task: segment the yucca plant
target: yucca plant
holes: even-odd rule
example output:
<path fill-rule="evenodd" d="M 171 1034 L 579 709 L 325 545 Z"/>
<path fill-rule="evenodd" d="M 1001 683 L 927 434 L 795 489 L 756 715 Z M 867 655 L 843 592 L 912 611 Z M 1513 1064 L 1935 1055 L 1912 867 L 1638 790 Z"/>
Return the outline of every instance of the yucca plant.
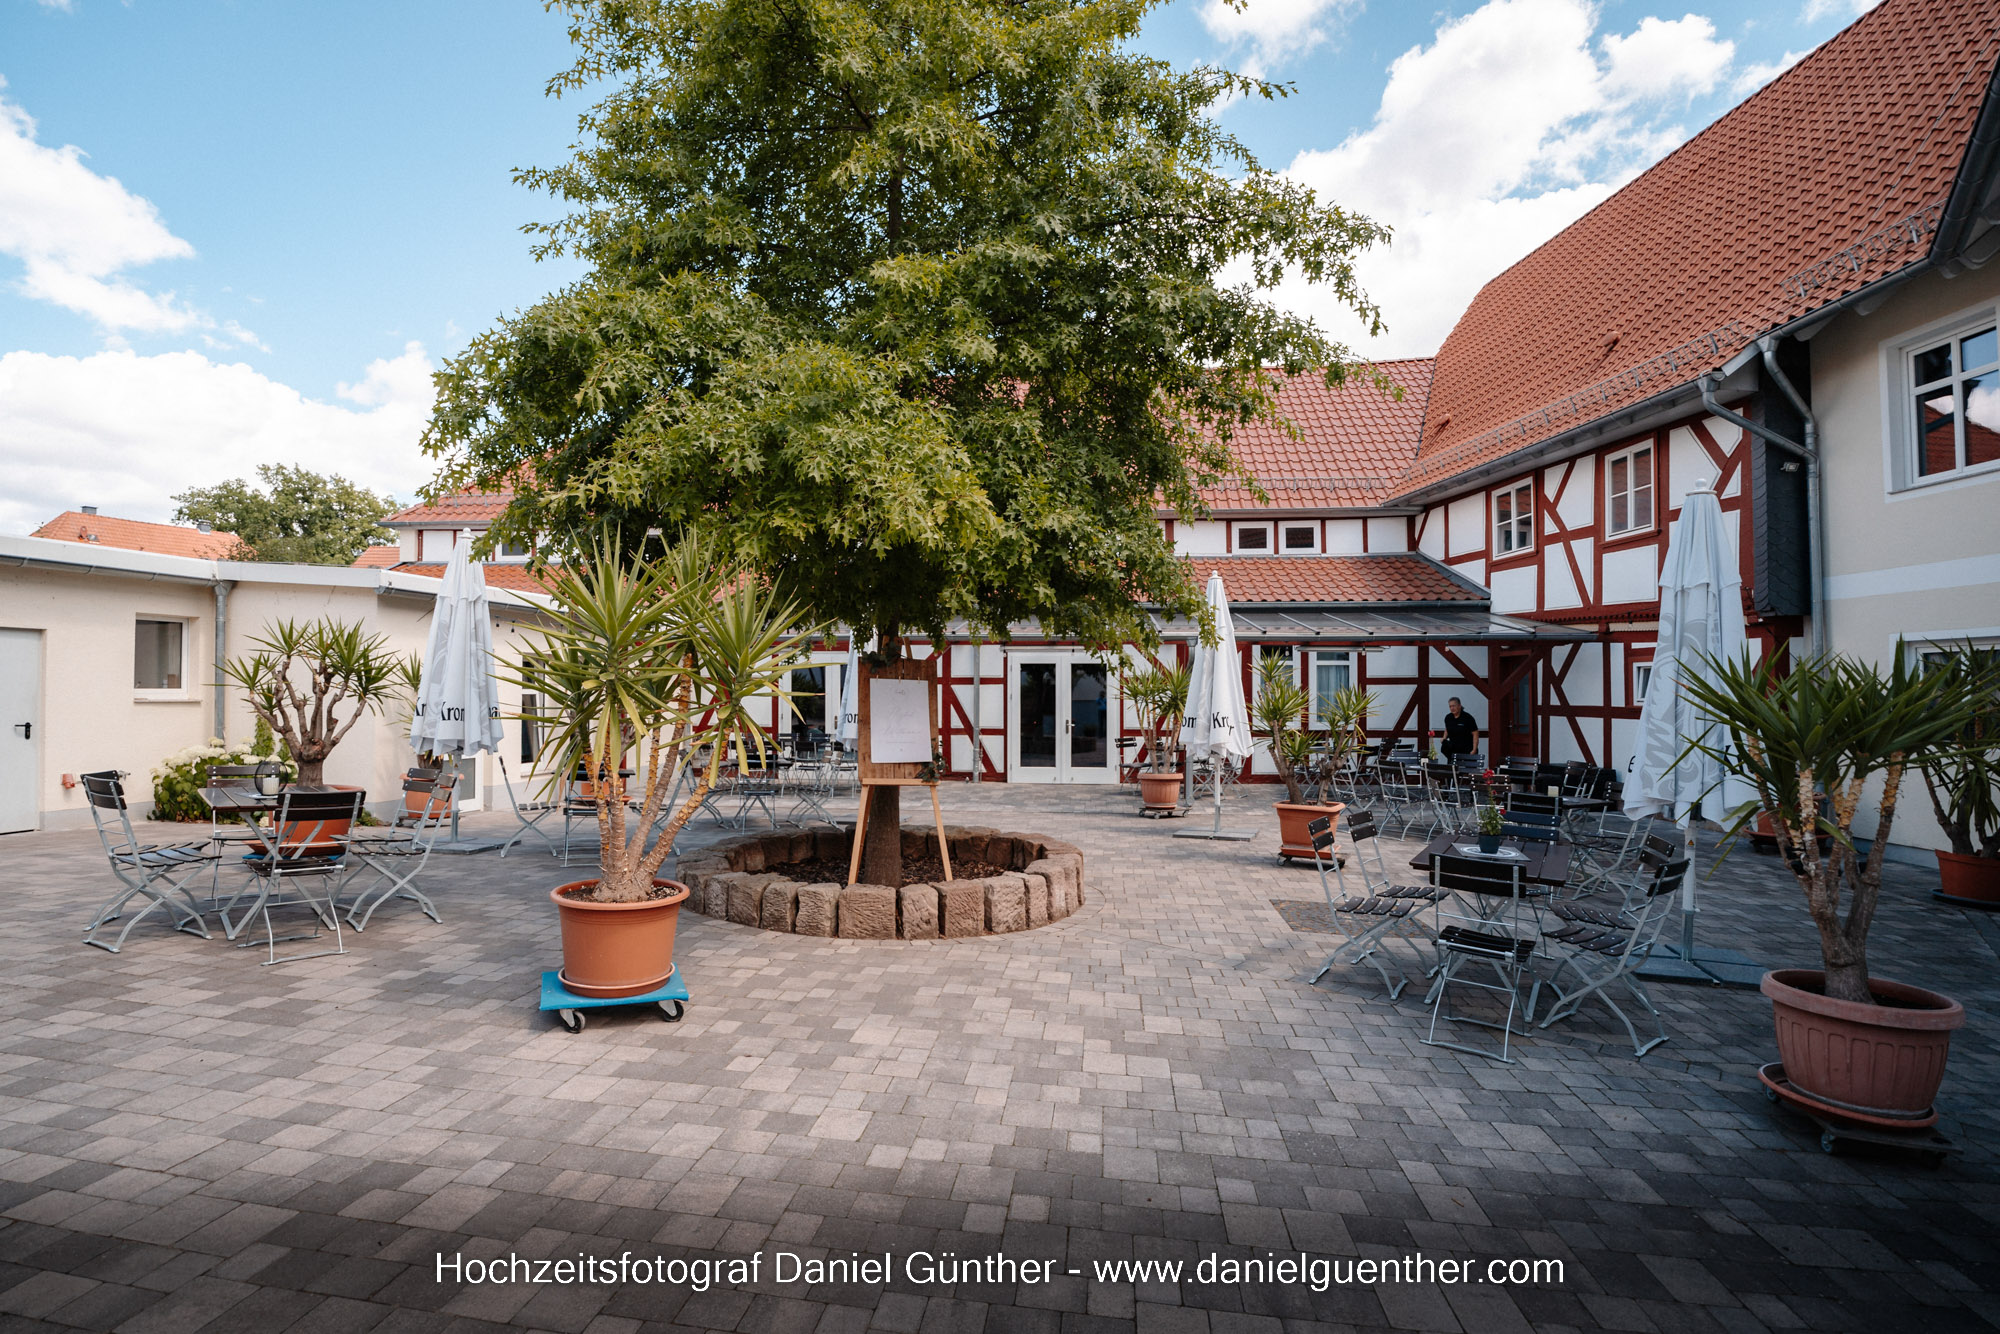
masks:
<path fill-rule="evenodd" d="M 1937 678 L 1938 689 L 1968 711 L 1956 748 L 1930 754 L 1921 767 L 1937 820 L 1957 856 L 2000 859 L 2000 650 L 1984 649 L 1969 643 L 1958 646 L 1932 665 L 1928 674 Z"/>
<path fill-rule="evenodd" d="M 763 754 L 767 738 L 753 716 L 754 701 L 787 697 L 786 676 L 822 628 L 803 624 L 800 606 L 723 562 L 708 542 L 689 534 L 655 560 L 633 556 L 607 540 L 558 567 L 549 590 L 551 626 L 508 679 L 554 704 L 554 714 L 537 717 L 549 729 L 546 749 L 558 762 L 549 781 L 579 771 L 591 780 L 599 833 L 601 873 L 592 897 L 598 902 L 631 903 L 652 897 L 655 878 L 679 831 L 701 806 L 729 755 Z M 647 846 L 680 770 L 697 765 L 687 794 Z M 635 752 L 636 791 L 618 782 L 622 760 Z"/>
<path fill-rule="evenodd" d="M 1128 677 L 1125 691 L 1139 715 L 1141 732 L 1147 742 L 1149 770 L 1155 774 L 1167 771 L 1174 748 L 1172 741 L 1186 712 L 1192 674 L 1191 665 L 1181 664 L 1174 667 L 1152 667 Z"/>
<path fill-rule="evenodd" d="M 1281 780 L 1285 784 L 1288 802 L 1296 804 L 1304 802 L 1304 789 L 1297 771 L 1310 755 L 1313 739 L 1300 728 L 1310 700 L 1306 691 L 1295 679 L 1289 659 L 1281 655 L 1266 655 L 1258 665 L 1256 695 L 1252 710 L 1255 722 L 1267 735 L 1267 745 Z"/>
<path fill-rule="evenodd" d="M 258 651 L 223 664 L 224 675 L 243 689 L 256 716 L 284 742 L 298 768 L 299 783 L 322 784 L 325 760 L 366 713 L 378 712 L 415 677 L 415 665 L 387 649 L 385 634 L 367 635 L 360 625 L 324 618 L 308 623 L 280 620 L 253 642 Z"/>

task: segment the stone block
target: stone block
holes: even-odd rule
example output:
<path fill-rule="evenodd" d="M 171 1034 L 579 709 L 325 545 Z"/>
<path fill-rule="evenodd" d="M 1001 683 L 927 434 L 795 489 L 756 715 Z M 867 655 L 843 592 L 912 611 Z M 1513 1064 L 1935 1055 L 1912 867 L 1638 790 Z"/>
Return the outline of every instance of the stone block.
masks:
<path fill-rule="evenodd" d="M 731 849 L 729 859 L 733 868 L 741 872 L 756 873 L 765 870 L 767 863 L 762 843 L 753 835 L 750 839 L 739 843 Z"/>
<path fill-rule="evenodd" d="M 951 849 L 954 861 L 968 864 L 986 860 L 989 840 L 993 831 L 982 829 L 967 829 L 951 836 Z"/>
<path fill-rule="evenodd" d="M 1026 885 L 1023 877 L 1016 872 L 989 878 L 986 882 L 986 924 L 988 931 L 996 934 L 1016 932 L 1026 929 Z"/>
<path fill-rule="evenodd" d="M 986 916 L 986 880 L 971 879 L 946 882 L 937 886 L 941 905 L 942 935 L 948 939 L 984 935 Z"/>
<path fill-rule="evenodd" d="M 813 859 L 845 861 L 851 854 L 852 829 L 831 825 L 813 826 Z"/>
<path fill-rule="evenodd" d="M 981 860 L 1003 869 L 1014 869 L 1011 865 L 1017 841 L 1012 834 L 1003 834 L 989 835 Z"/>
<path fill-rule="evenodd" d="M 782 877 L 773 877 L 764 887 L 761 899 L 760 924 L 764 929 L 791 933 L 796 913 L 799 887 L 796 883 Z"/>
<path fill-rule="evenodd" d="M 1045 876 L 1031 872 L 1020 872 L 1026 891 L 1026 925 L 1029 930 L 1043 926 L 1049 922 L 1050 884 Z"/>
<path fill-rule="evenodd" d="M 698 908 L 704 915 L 726 920 L 729 890 L 746 878 L 745 873 L 730 871 L 707 877 Z"/>
<path fill-rule="evenodd" d="M 895 939 L 897 934 L 897 891 L 886 886 L 856 884 L 841 890 L 838 900 L 838 935 L 846 939 Z"/>
<path fill-rule="evenodd" d="M 1059 920 L 1069 915 L 1077 907 L 1076 888 L 1078 877 L 1077 858 L 1055 854 L 1030 863 L 1023 874 L 1038 874 L 1047 882 L 1050 920 Z"/>
<path fill-rule="evenodd" d="M 803 936 L 830 937 L 835 935 L 838 902 L 842 889 L 838 884 L 824 883 L 799 887 L 793 929 L 794 933 Z"/>
<path fill-rule="evenodd" d="M 901 828 L 902 855 L 906 858 L 917 858 L 935 852 L 935 829 L 930 827 L 905 824 Z"/>
<path fill-rule="evenodd" d="M 766 870 L 777 867 L 792 859 L 791 854 L 793 830 L 775 830 L 758 836 L 758 844 L 764 855 Z"/>
<path fill-rule="evenodd" d="M 937 886 L 929 884 L 904 885 L 898 892 L 900 937 L 907 940 L 934 939 L 939 936 L 940 898 Z"/>
<path fill-rule="evenodd" d="M 755 875 L 739 874 L 733 878 L 727 889 L 726 902 L 726 920 L 743 925 L 756 926 L 760 924 L 762 911 L 762 898 L 765 888 L 778 877 L 760 873 Z"/>
<path fill-rule="evenodd" d="M 801 828 L 789 832 L 787 854 L 783 860 L 787 863 L 794 863 L 814 858 L 815 835 L 811 828 Z"/>

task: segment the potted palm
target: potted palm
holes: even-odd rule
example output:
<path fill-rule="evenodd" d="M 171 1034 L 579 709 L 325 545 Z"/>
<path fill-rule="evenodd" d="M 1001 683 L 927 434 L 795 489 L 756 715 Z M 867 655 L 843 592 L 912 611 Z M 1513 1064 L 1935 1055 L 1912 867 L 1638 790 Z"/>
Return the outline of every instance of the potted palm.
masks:
<path fill-rule="evenodd" d="M 1266 736 L 1265 743 L 1286 791 L 1286 800 L 1275 804 L 1280 830 L 1280 860 L 1315 856 L 1308 825 L 1315 819 L 1332 814 L 1337 822 L 1340 803 L 1307 802 L 1300 773 L 1311 761 L 1315 738 L 1301 726 L 1310 702 L 1307 691 L 1295 681 L 1289 660 L 1280 655 L 1269 655 L 1260 662 L 1257 673 L 1257 690 L 1252 710 L 1255 723 Z"/>
<path fill-rule="evenodd" d="M 1912 769 L 1953 748 L 1970 712 L 1940 676 L 1910 673 L 1899 648 L 1890 671 L 1842 657 L 1811 660 L 1781 676 L 1773 662 L 1716 662 L 1680 678 L 1689 700 L 1719 726 L 1689 746 L 1746 783 L 1756 796 L 1730 815 L 1726 838 L 1733 843 L 1761 809 L 1771 812 L 1781 853 L 1795 876 L 1820 939 L 1822 968 L 1777 970 L 1765 975 L 1761 988 L 1772 1000 L 1782 1070 L 1762 1072 L 1774 1090 L 1841 1117 L 1911 1127 L 1930 1124 L 1952 1032 L 1965 1021 L 1959 1003 L 1927 989 L 1870 976 L 1865 944 L 1880 896 L 1882 868 L 1902 786 Z M 1854 829 L 1865 788 L 1879 780 L 1879 797 L 1865 853 Z"/>
<path fill-rule="evenodd" d="M 1934 662 L 1931 669 L 1944 693 L 1957 699 L 1969 714 L 1953 749 L 1934 751 L 1920 766 L 1937 820 L 1951 844 L 1950 851 L 1936 851 L 1940 872 L 1939 899 L 1976 906 L 2000 906 L 2000 650 L 1981 649 L 1967 643 Z"/>
<path fill-rule="evenodd" d="M 595 997 L 637 996 L 663 986 L 672 973 L 675 930 L 687 887 L 657 875 L 679 832 L 704 801 L 728 756 L 768 744 L 752 713 L 759 702 L 786 696 L 786 676 L 820 630 L 802 624 L 799 606 L 726 563 L 706 541 L 689 534 L 656 559 L 635 558 L 607 541 L 558 566 L 548 591 L 550 626 L 510 679 L 558 707 L 539 718 L 560 761 L 551 772 L 581 774 L 594 805 L 599 836 L 599 874 L 552 890 L 562 928 L 564 985 L 576 994 Z M 666 803 L 685 770 L 684 797 L 669 811 Z M 620 782 L 626 757 L 633 759 L 631 779 Z"/>
<path fill-rule="evenodd" d="M 1137 776 L 1145 810 L 1178 810 L 1182 774 L 1172 766 L 1173 748 L 1170 738 L 1176 735 L 1186 710 L 1192 670 L 1185 664 L 1171 668 L 1153 667 L 1129 677 L 1125 691 L 1140 717 L 1140 729 L 1147 748 L 1147 768 Z"/>

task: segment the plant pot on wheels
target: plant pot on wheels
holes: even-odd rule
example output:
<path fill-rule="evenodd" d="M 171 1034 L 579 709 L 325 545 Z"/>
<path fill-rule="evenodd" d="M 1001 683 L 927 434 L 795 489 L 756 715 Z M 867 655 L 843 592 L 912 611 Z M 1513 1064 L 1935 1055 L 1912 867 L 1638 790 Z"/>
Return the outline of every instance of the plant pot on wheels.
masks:
<path fill-rule="evenodd" d="M 594 881 L 574 882 L 557 887 L 549 894 L 559 910 L 563 950 L 562 985 L 578 996 L 605 998 L 642 995 L 664 986 L 674 970 L 673 953 L 679 910 L 690 894 L 686 884 L 655 878 L 654 887 L 670 893 L 635 903 L 600 903 L 575 896 L 598 883 Z"/>
<path fill-rule="evenodd" d="M 1313 820 L 1324 817 L 1332 818 L 1337 828 L 1340 812 L 1344 810 L 1344 803 L 1301 803 L 1279 802 L 1274 804 L 1279 821 L 1281 845 L 1278 852 L 1279 859 L 1289 862 L 1293 858 L 1313 859 L 1314 851 L 1309 826 Z"/>
<path fill-rule="evenodd" d="M 1164 772 L 1141 772 L 1138 779 L 1144 808 L 1149 810 L 1160 809 L 1178 809 L 1182 785 L 1182 775 L 1176 771 Z"/>
<path fill-rule="evenodd" d="M 1787 1089 L 1773 1084 L 1774 1091 L 1836 1117 L 1879 1126 L 1915 1129 L 1935 1123 L 1934 1099 L 1944 1074 L 1951 1032 L 1964 1024 L 1965 1012 L 1959 1003 L 1937 993 L 1880 978 L 1868 979 L 1874 1005 L 1825 997 L 1821 970 L 1785 969 L 1765 974 L 1760 989 L 1773 1000 L 1777 1042 Z"/>
<path fill-rule="evenodd" d="M 1955 903 L 2000 908 L 2000 859 L 1936 851 L 1940 874 L 1940 887 L 1935 896 Z"/>

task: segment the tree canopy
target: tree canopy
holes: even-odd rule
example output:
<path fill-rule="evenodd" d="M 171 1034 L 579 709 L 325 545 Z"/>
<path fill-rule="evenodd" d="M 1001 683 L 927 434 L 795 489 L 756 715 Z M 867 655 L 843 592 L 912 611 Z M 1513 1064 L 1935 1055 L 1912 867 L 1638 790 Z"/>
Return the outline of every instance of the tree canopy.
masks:
<path fill-rule="evenodd" d="M 549 90 L 598 96 L 567 164 L 516 173 L 571 209 L 539 232 L 539 251 L 581 256 L 588 276 L 490 329 L 444 368 L 425 446 L 444 461 L 436 486 L 513 489 L 514 500 L 488 539 L 560 546 L 591 530 L 715 528 L 734 560 L 780 581 L 817 616 L 890 635 L 963 621 L 994 635 L 1025 619 L 1097 646 L 1152 638 L 1142 600 L 1193 614 L 1200 604 L 1155 517 L 1159 506 L 1199 513 L 1198 487 L 1241 472 L 1227 449 L 1234 428 L 1274 414 L 1275 376 L 1313 370 L 1337 381 L 1353 369 L 1346 348 L 1258 295 L 1288 273 L 1320 281 L 1379 328 L 1350 261 L 1387 231 L 1266 170 L 1211 117 L 1224 98 L 1282 96 L 1282 87 L 1212 69 L 1177 70 L 1131 49 L 1142 19 L 1160 0 L 567 0 L 577 61 Z"/>
<path fill-rule="evenodd" d="M 322 475 L 300 467 L 268 463 L 257 468 L 264 490 L 241 478 L 176 494 L 178 522 L 206 522 L 216 531 L 237 535 L 253 560 L 348 566 L 366 546 L 394 541 L 394 533 L 379 522 L 398 508 L 392 497 L 375 494 L 335 474 Z"/>

